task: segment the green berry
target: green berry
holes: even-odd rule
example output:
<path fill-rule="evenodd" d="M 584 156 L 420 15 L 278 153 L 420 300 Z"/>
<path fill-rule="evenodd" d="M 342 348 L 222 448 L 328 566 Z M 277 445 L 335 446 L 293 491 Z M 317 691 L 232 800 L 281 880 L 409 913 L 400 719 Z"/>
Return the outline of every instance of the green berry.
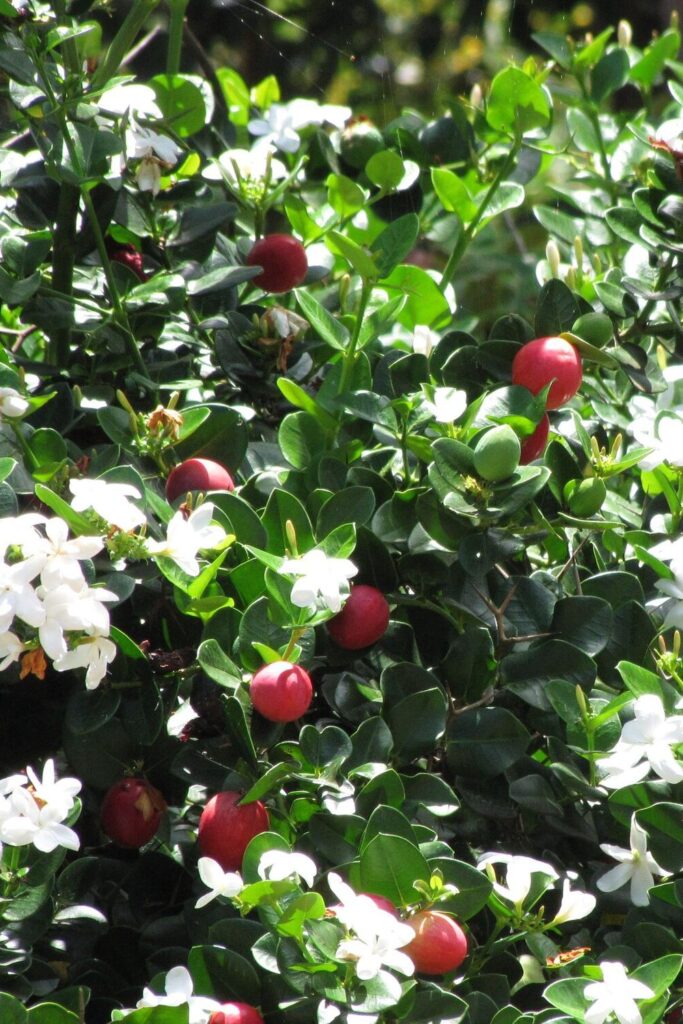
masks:
<path fill-rule="evenodd" d="M 579 317 L 572 326 L 572 333 L 595 347 L 602 347 L 612 340 L 614 333 L 613 325 L 609 317 L 602 313 L 590 312 Z"/>
<path fill-rule="evenodd" d="M 591 516 L 597 513 L 601 508 L 606 496 L 606 488 L 604 483 L 600 478 L 593 477 L 581 480 L 571 480 L 565 487 L 564 492 L 570 512 L 574 515 L 580 517 Z"/>
<path fill-rule="evenodd" d="M 507 425 L 501 425 L 493 428 L 485 433 L 477 442 L 474 452 L 474 467 L 478 475 L 483 479 L 490 482 L 497 482 L 508 478 L 518 467 L 521 454 L 521 445 L 519 439 L 513 429 Z"/>

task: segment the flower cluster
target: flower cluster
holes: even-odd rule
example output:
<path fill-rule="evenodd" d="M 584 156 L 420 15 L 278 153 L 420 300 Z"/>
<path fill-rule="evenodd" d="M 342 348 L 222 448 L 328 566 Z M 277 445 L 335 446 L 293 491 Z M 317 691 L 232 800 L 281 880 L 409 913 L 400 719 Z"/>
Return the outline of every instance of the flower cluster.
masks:
<path fill-rule="evenodd" d="M 677 760 L 672 748 L 683 742 L 683 715 L 667 716 L 661 699 L 655 694 L 646 694 L 633 701 L 634 718 L 624 725 L 621 736 L 613 750 L 600 761 L 600 768 L 607 773 L 600 784 L 609 789 L 619 789 L 643 781 L 653 770 L 657 777 L 671 784 L 683 781 L 683 764 Z"/>
<path fill-rule="evenodd" d="M 3 842 L 14 847 L 33 845 L 41 852 L 49 853 L 59 847 L 77 851 L 80 845 L 78 835 L 64 823 L 73 809 L 76 796 L 82 787 L 78 779 L 66 777 L 57 781 L 53 759 L 49 759 L 45 764 L 40 778 L 30 766 L 22 773 L 0 780 L 0 854 Z"/>
<path fill-rule="evenodd" d="M 69 525 L 59 517 L 48 518 L 35 512 L 3 519 L 0 539 L 0 671 L 22 658 L 22 675 L 31 672 L 42 677 L 45 671 L 45 655 L 52 660 L 57 671 L 86 667 L 86 686 L 91 690 L 99 685 L 116 653 L 116 647 L 109 637 L 111 623 L 105 603 L 116 600 L 116 595 L 102 587 L 92 587 L 86 581 L 81 562 L 93 558 L 104 546 L 104 538 L 96 536 L 69 537 Z"/>
<path fill-rule="evenodd" d="M 493 884 L 494 891 L 501 900 L 512 908 L 515 919 L 519 919 L 530 911 L 539 898 L 561 878 L 555 869 L 545 862 L 524 856 L 501 853 L 488 853 L 480 858 L 477 866 L 487 872 Z M 554 928 L 570 921 L 581 919 L 589 915 L 595 909 L 596 901 L 594 896 L 580 890 L 571 890 L 572 877 L 568 875 L 563 882 L 561 905 L 552 920 L 543 926 L 544 930 Z M 506 868 L 505 884 L 497 880 L 493 864 L 504 864 Z"/>

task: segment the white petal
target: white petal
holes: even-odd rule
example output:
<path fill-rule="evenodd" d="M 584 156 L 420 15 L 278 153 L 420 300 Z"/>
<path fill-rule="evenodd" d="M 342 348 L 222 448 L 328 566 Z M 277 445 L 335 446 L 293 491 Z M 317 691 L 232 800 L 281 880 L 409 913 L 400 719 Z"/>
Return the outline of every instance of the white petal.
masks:
<path fill-rule="evenodd" d="M 596 882 L 597 887 L 600 891 L 607 892 L 615 891 L 623 886 L 632 876 L 634 870 L 634 866 L 632 862 L 619 864 L 600 877 Z"/>

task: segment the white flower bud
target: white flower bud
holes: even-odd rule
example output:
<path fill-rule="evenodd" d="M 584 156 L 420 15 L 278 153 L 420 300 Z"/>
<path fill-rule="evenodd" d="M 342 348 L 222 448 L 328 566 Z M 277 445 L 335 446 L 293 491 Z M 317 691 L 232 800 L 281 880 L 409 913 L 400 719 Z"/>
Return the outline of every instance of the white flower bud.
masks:
<path fill-rule="evenodd" d="M 470 94 L 470 103 L 473 108 L 477 109 L 481 109 L 483 105 L 483 95 L 481 87 L 479 83 L 475 83 L 472 88 Z"/>
<path fill-rule="evenodd" d="M 547 244 L 546 249 L 546 258 L 549 265 L 551 278 L 559 278 L 560 263 L 561 259 L 559 249 L 555 241 L 551 239 Z"/>
<path fill-rule="evenodd" d="M 631 45 L 633 34 L 632 26 L 629 21 L 623 19 L 619 21 L 617 29 L 617 37 L 618 45 L 622 47 L 627 47 Z"/>

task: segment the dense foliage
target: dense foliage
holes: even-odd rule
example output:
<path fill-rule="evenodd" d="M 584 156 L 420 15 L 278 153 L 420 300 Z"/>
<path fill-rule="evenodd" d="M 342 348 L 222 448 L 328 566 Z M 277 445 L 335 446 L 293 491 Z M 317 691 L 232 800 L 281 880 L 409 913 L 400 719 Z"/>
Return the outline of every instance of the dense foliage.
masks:
<path fill-rule="evenodd" d="M 124 72 L 158 0 L 135 0 L 108 46 L 96 21 L 68 13 L 62 0 L 0 0 L 0 61 L 8 119 L 0 161 L 0 688 L 2 743 L 0 791 L 0 1020 L 9 1024 L 252 1024 L 278 1022 L 527 1024 L 678 1021 L 683 1000 L 683 663 L 679 630 L 683 625 L 683 375 L 680 358 L 683 231 L 683 73 L 677 24 L 639 48 L 627 23 L 582 40 L 538 32 L 533 54 L 433 116 L 410 109 L 385 125 L 318 99 L 283 100 L 273 75 L 248 84 L 230 67 L 179 73 L 185 0 L 171 0 L 166 71 L 143 80 Z"/>

